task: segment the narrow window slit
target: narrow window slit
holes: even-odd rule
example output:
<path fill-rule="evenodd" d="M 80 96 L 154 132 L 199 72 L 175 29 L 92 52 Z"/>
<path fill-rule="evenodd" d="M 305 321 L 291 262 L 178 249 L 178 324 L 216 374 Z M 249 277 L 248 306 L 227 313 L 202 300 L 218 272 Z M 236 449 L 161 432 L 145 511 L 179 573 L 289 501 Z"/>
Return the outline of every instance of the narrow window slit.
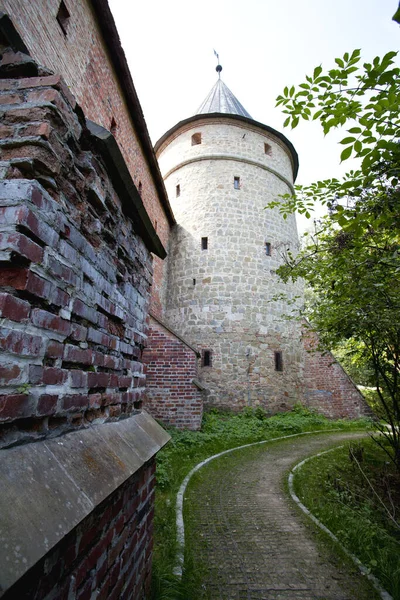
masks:
<path fill-rule="evenodd" d="M 274 354 L 275 360 L 275 371 L 283 371 L 283 365 L 282 356 L 282 352 L 278 351 L 277 350 Z"/>
<path fill-rule="evenodd" d="M 203 350 L 202 355 L 202 366 L 205 367 L 209 367 L 211 366 L 212 352 L 211 350 Z"/>
<path fill-rule="evenodd" d="M 70 14 L 64 2 L 65 1 L 61 1 L 57 14 L 56 19 L 60 26 L 65 36 L 67 35 L 67 30 L 69 23 L 70 18 Z"/>

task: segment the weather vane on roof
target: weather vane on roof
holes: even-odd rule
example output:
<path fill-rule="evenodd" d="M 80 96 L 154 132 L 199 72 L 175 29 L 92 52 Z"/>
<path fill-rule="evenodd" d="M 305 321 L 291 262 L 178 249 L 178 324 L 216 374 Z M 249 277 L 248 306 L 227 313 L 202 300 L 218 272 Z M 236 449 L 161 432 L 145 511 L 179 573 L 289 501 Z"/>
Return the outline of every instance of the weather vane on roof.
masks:
<path fill-rule="evenodd" d="M 218 73 L 219 78 L 220 78 L 220 74 L 222 70 L 222 66 L 219 63 L 219 55 L 214 48 L 214 55 L 216 56 L 218 63 L 216 69 L 216 70 Z"/>

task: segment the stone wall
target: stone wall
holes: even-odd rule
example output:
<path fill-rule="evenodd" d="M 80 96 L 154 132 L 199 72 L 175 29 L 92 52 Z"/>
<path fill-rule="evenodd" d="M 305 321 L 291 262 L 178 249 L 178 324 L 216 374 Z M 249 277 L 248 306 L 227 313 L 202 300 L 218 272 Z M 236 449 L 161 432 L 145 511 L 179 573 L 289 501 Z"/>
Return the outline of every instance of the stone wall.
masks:
<path fill-rule="evenodd" d="M 319 351 L 319 339 L 317 334 L 308 326 L 303 329 L 303 340 L 305 351 L 304 380 L 304 403 L 306 407 L 312 408 L 330 418 L 356 418 L 364 416 L 371 416 L 372 412 L 361 393 L 348 375 L 334 357 L 330 351 Z"/>
<path fill-rule="evenodd" d="M 110 11 L 106 1 L 98 0 L 96 2 L 65 0 L 64 4 L 69 14 L 64 30 L 57 19 L 60 0 L 37 0 L 30 2 L 11 0 L 0 0 L 0 9 L 10 15 L 30 54 L 37 62 L 62 75 L 67 85 L 88 118 L 113 132 L 135 185 L 140 192 L 145 208 L 164 247 L 167 248 L 170 227 L 174 220 L 168 204 L 164 187 L 141 110 Z M 164 284 L 167 261 L 154 256 L 154 279 L 151 299 L 152 311 L 161 317 L 166 291 Z"/>
<path fill-rule="evenodd" d="M 150 416 L 141 411 L 145 388 L 142 352 L 145 343 L 152 274 L 152 253 L 163 254 L 163 247 L 152 226 L 114 138 L 108 131 L 87 122 L 62 78 L 40 67 L 28 55 L 4 48 L 0 68 L 0 310 L 0 429 L 1 451 L 0 538 L 8 541 L 0 547 L 0 594 L 8 598 L 93 598 L 144 598 L 148 591 L 151 563 L 154 480 L 154 456 L 169 438 Z"/>
<path fill-rule="evenodd" d="M 198 374 L 198 352 L 155 318 L 151 317 L 148 336 L 148 344 L 144 351 L 143 358 L 146 365 L 146 408 L 155 418 L 160 419 L 163 423 L 183 429 L 191 429 L 196 430 L 200 428 L 203 410 L 203 395 L 201 386 L 197 380 Z"/>
<path fill-rule="evenodd" d="M 172 229 L 166 319 L 174 330 L 203 352 L 211 351 L 211 365 L 202 365 L 200 372 L 201 383 L 207 388 L 207 402 L 238 409 L 248 404 L 261 405 L 270 411 L 285 410 L 302 399 L 302 380 L 303 352 L 298 324 L 284 319 L 292 310 L 285 300 L 272 301 L 275 296 L 285 292 L 297 304 L 295 297 L 302 295 L 301 284 L 283 284 L 276 274 L 284 253 L 289 250 L 296 252 L 298 241 L 294 215 L 284 220 L 277 209 L 265 210 L 266 203 L 292 190 L 293 170 L 290 152 L 277 137 L 254 124 L 227 116 L 204 119 L 200 114 L 157 143 L 157 153 L 169 196 L 178 224 Z M 275 368 L 275 352 L 282 352 L 283 370 L 278 372 Z M 201 132 L 201 144 L 192 145 L 192 136 Z M 207 248 L 202 250 L 202 238 L 207 238 Z M 234 184 L 234 177 L 241 178 L 236 190 Z M 270 255 L 266 251 L 266 243 L 270 244 Z"/>

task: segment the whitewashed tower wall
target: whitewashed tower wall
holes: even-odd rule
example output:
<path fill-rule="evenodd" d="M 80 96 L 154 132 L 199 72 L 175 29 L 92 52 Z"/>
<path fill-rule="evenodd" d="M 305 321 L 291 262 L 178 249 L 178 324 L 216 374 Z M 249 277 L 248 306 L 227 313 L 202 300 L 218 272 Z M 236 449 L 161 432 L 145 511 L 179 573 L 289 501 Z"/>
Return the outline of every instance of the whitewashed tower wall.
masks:
<path fill-rule="evenodd" d="M 235 116 L 219 114 L 193 117 L 179 124 L 164 136 L 155 147 L 171 204 L 178 224 L 172 234 L 166 311 L 165 315 L 169 324 L 203 352 L 209 352 L 210 366 L 201 366 L 200 375 L 202 383 L 208 389 L 207 398 L 211 404 L 236 408 L 261 405 L 271 411 L 284 410 L 302 398 L 303 352 L 298 324 L 284 319 L 292 310 L 285 301 L 271 302 L 272 298 L 282 292 L 292 298 L 302 295 L 301 284 L 284 285 L 275 273 L 282 260 L 281 255 L 288 249 L 297 251 L 298 237 L 294 215 L 283 220 L 278 210 L 265 209 L 267 203 L 292 190 L 294 166 L 292 153 L 278 134 L 252 120 Z M 200 134 L 201 142 L 193 145 L 193 134 Z M 207 238 L 207 249 L 202 249 L 202 238 Z M 271 256 L 267 255 L 266 243 L 270 245 Z M 281 353 L 281 365 L 277 353 Z"/>

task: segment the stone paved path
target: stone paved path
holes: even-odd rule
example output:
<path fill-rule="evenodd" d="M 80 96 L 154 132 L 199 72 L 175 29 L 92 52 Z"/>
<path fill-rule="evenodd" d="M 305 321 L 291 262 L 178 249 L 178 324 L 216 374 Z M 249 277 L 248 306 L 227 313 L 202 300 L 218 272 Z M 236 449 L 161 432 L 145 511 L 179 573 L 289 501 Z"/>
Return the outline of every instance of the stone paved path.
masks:
<path fill-rule="evenodd" d="M 242 600 L 370 600 L 377 597 L 357 569 L 345 566 L 331 549 L 326 549 L 317 542 L 316 535 L 305 523 L 297 508 L 283 490 L 284 476 L 288 468 L 302 459 L 343 441 L 356 438 L 357 434 L 337 433 L 305 436 L 277 443 L 234 452 L 211 462 L 195 475 L 185 496 L 191 513 L 185 518 L 195 561 L 201 573 L 202 589 L 195 598 Z"/>

